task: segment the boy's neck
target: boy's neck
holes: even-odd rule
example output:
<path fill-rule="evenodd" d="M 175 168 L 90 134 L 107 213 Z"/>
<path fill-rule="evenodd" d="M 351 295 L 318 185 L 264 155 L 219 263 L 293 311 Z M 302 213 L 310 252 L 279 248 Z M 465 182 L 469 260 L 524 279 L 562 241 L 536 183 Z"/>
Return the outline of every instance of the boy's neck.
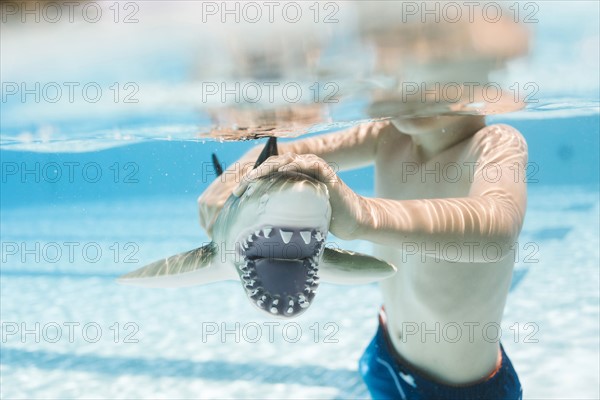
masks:
<path fill-rule="evenodd" d="M 408 127 L 402 122 L 395 124 L 400 131 L 410 136 L 414 145 L 419 155 L 426 161 L 463 140 L 473 135 L 485 126 L 485 118 L 482 116 L 439 116 L 435 117 L 428 117 L 421 119 L 418 124 L 412 124 Z"/>

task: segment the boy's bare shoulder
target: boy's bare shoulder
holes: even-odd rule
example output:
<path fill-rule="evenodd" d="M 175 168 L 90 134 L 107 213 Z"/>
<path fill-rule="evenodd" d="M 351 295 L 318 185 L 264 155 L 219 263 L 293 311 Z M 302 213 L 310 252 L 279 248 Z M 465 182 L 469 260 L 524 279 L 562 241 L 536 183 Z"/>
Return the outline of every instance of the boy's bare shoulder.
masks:
<path fill-rule="evenodd" d="M 525 140 L 521 133 L 515 128 L 507 124 L 494 124 L 488 125 L 478 131 L 473 137 L 477 141 L 481 141 L 498 140 L 502 138 L 506 140 L 507 139 L 522 141 L 524 142 Z"/>
<path fill-rule="evenodd" d="M 509 150 L 518 153 L 527 153 L 527 144 L 522 134 L 515 128 L 506 124 L 492 124 L 483 128 L 473 135 L 471 139 L 472 148 L 482 155 Z"/>

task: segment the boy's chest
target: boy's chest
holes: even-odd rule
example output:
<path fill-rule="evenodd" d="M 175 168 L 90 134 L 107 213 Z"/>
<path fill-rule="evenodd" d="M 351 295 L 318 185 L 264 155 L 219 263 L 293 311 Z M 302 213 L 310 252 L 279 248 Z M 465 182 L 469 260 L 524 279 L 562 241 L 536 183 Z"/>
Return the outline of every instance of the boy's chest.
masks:
<path fill-rule="evenodd" d="M 415 154 L 414 147 L 405 141 L 388 140 L 384 145 L 379 147 L 376 159 L 376 193 L 378 197 L 382 197 L 400 200 L 417 199 L 463 197 L 468 195 L 473 179 L 476 163 L 467 156 L 466 144 L 455 146 L 424 162 Z"/>

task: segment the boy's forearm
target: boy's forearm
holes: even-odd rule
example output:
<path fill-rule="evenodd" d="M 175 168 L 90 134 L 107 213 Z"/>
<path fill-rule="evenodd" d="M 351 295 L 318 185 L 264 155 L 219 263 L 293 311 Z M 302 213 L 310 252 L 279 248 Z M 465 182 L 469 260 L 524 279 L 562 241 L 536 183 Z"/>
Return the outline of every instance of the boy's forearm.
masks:
<path fill-rule="evenodd" d="M 371 123 L 357 126 L 342 132 L 335 132 L 290 142 L 279 143 L 279 152 L 284 153 L 288 152 L 298 154 L 313 154 L 323 159 L 332 165 L 337 170 L 343 170 L 357 168 L 368 165 L 373 162 L 376 152 L 378 137 L 381 130 L 385 125 L 382 123 Z"/>
<path fill-rule="evenodd" d="M 370 198 L 361 198 L 361 208 L 355 238 L 366 240 L 396 248 L 408 253 L 421 253 L 427 256 L 458 262 L 483 262 L 496 261 L 508 255 L 519 233 L 523 218 L 522 213 L 517 206 L 508 201 L 497 198 L 480 196 L 463 198 L 420 200 L 394 200 Z"/>

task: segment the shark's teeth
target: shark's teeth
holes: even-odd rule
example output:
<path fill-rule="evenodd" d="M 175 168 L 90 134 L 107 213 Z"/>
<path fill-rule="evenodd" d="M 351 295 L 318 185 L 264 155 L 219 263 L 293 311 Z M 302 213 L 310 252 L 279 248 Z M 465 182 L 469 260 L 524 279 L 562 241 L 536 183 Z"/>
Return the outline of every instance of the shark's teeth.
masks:
<path fill-rule="evenodd" d="M 318 286 L 319 285 L 319 281 L 317 276 L 315 276 L 314 279 L 312 278 L 307 279 L 305 282 L 308 288 L 312 289 L 310 290 L 315 290 Z"/>
<path fill-rule="evenodd" d="M 280 301 L 280 300 L 276 298 L 276 299 L 273 300 L 270 307 L 270 312 L 274 314 L 277 314 L 278 312 L 278 308 Z"/>
<path fill-rule="evenodd" d="M 281 230 L 280 229 L 280 234 L 282 239 L 285 244 L 287 244 L 290 242 L 293 235 L 293 232 L 288 232 Z"/>
<path fill-rule="evenodd" d="M 302 297 L 303 298 L 299 298 L 298 303 L 301 308 L 305 308 L 309 307 L 310 304 L 306 298 Z"/>
<path fill-rule="evenodd" d="M 265 227 L 267 228 L 263 228 L 262 232 L 263 232 L 265 238 L 269 238 L 270 232 L 271 234 L 272 228 L 270 227 Z"/>
<path fill-rule="evenodd" d="M 288 315 L 292 315 L 294 312 L 295 302 L 293 298 L 292 297 L 288 297 L 287 306 L 283 309 L 285 309 L 285 314 Z"/>
<path fill-rule="evenodd" d="M 318 267 L 324 247 L 324 233 L 312 228 L 299 229 L 264 226 L 260 229 L 248 232 L 246 237 L 241 238 L 239 245 L 243 247 L 241 254 L 243 258 L 241 265 L 236 265 L 239 271 L 241 283 L 248 297 L 254 305 L 273 316 L 292 317 L 303 312 L 311 305 L 319 284 Z M 268 258 L 260 251 L 263 243 L 269 239 L 285 245 L 296 244 L 302 249 L 301 255 L 290 260 L 301 263 L 304 270 L 304 283 L 300 280 L 302 287 L 295 295 L 282 291 L 271 292 L 268 285 L 264 287 L 257 270 L 256 261 Z M 281 253 L 283 258 L 287 258 L 285 253 Z M 300 235 L 301 241 L 299 237 L 295 237 L 296 233 Z"/>
<path fill-rule="evenodd" d="M 310 244 L 312 235 L 310 231 L 300 231 L 300 234 L 305 244 Z"/>
<path fill-rule="evenodd" d="M 245 287 L 248 289 L 253 289 L 255 285 L 258 282 L 255 280 L 250 280 L 246 283 Z"/>
<path fill-rule="evenodd" d="M 256 304 L 261 308 L 265 308 L 269 300 L 270 300 L 270 296 L 264 294 L 257 300 Z"/>

